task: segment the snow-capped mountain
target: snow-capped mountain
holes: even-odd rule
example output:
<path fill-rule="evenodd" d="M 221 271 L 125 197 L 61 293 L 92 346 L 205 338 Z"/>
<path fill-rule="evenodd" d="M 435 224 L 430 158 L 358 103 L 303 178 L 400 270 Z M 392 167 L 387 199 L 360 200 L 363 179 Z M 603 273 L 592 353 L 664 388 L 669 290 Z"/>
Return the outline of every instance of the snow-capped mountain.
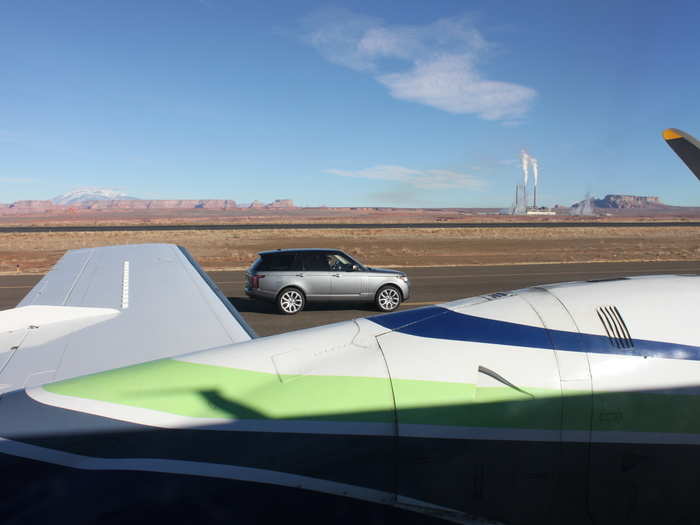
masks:
<path fill-rule="evenodd" d="M 53 198 L 51 200 L 54 204 L 63 205 L 68 205 L 90 201 L 107 200 L 138 200 L 137 198 L 129 196 L 123 192 L 118 190 L 97 188 L 79 188 Z"/>

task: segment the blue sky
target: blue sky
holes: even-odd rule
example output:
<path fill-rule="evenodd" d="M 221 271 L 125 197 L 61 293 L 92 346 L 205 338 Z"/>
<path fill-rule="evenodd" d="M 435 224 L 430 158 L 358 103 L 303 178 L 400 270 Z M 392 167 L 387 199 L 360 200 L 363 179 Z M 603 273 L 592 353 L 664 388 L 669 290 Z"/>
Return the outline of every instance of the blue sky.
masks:
<path fill-rule="evenodd" d="M 659 196 L 669 204 L 700 206 L 700 185 L 659 137 L 664 127 L 677 127 L 700 137 L 698 4 L 689 0 L 648 3 L 636 1 L 387 1 L 331 3 L 310 1 L 237 2 L 218 0 L 143 1 L 69 0 L 0 0 L 0 202 L 49 198 L 78 187 L 116 188 L 139 198 L 228 198 L 243 202 L 291 198 L 299 205 L 505 207 L 512 203 L 515 186 L 522 178 L 517 155 L 524 148 L 540 161 L 539 203 L 567 205 L 590 194 L 618 193 Z"/>

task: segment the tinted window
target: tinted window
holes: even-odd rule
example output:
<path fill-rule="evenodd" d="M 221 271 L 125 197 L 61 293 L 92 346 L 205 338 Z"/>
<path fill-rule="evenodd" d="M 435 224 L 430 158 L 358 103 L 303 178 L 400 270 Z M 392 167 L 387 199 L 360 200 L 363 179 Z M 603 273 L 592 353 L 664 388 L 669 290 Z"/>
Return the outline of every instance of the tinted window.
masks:
<path fill-rule="evenodd" d="M 328 259 L 326 253 L 320 252 L 309 252 L 304 254 L 304 269 L 308 271 L 330 271 L 330 267 Z"/>
<path fill-rule="evenodd" d="M 301 262 L 301 256 L 297 253 L 276 253 L 264 255 L 260 264 L 256 269 L 258 271 L 294 271 L 302 269 Z"/>
<path fill-rule="evenodd" d="M 352 271 L 353 262 L 345 256 L 339 253 L 335 253 L 327 256 L 330 266 L 333 271 Z"/>

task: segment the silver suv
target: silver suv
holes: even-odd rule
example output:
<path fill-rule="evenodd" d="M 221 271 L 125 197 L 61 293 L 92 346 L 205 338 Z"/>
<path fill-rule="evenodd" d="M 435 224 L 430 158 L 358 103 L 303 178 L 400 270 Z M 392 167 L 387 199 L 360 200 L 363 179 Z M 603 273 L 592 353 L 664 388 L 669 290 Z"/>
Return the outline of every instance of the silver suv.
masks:
<path fill-rule="evenodd" d="M 246 272 L 246 283 L 245 292 L 249 297 L 275 302 L 279 311 L 284 314 L 295 314 L 302 310 L 307 302 L 326 302 L 337 301 L 374 303 L 380 311 L 389 312 L 397 309 L 402 302 L 408 299 L 410 291 L 410 283 L 405 273 L 399 271 L 365 267 L 342 251 L 329 249 L 289 249 L 260 252 L 259 257 Z"/>

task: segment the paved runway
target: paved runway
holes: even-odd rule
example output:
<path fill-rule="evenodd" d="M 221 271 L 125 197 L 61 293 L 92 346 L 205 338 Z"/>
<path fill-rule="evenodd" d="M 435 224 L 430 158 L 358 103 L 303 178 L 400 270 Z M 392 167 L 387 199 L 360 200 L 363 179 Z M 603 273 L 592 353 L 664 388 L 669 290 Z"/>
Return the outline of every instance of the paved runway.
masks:
<path fill-rule="evenodd" d="M 700 262 L 654 262 L 650 263 L 609 263 L 537 265 L 404 268 L 412 283 L 412 298 L 400 307 L 406 309 L 499 291 L 505 291 L 539 284 L 649 274 L 700 273 Z M 293 316 L 278 315 L 275 311 L 273 305 L 248 299 L 243 293 L 243 271 L 231 272 L 210 272 L 211 277 L 259 335 L 264 336 L 360 317 L 366 317 L 377 313 L 372 306 L 342 305 L 308 305 L 307 310 Z M 12 275 L 0 277 L 0 310 L 14 307 L 38 281 L 41 276 Z"/>

